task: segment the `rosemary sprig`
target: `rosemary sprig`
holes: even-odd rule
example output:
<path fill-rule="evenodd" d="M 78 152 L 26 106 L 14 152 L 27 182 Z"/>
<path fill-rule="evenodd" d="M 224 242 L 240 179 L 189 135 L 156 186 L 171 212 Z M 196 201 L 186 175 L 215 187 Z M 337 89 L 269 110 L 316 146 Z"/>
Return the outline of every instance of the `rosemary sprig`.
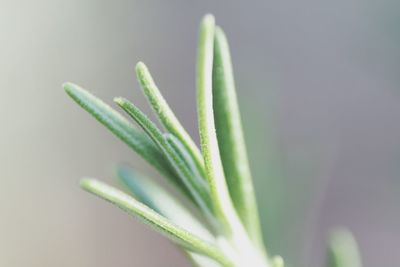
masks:
<path fill-rule="evenodd" d="M 139 109 L 131 101 L 120 97 L 114 99 L 115 103 L 127 113 L 141 128 L 140 130 L 126 118 L 89 92 L 72 83 L 63 84 L 65 91 L 72 99 L 160 172 L 172 185 L 172 192 L 164 189 L 156 182 L 123 165 L 119 165 L 116 170 L 117 177 L 127 193 L 93 179 L 85 178 L 81 180 L 81 188 L 112 203 L 151 227 L 178 245 L 196 267 L 284 267 L 284 262 L 281 256 L 269 257 L 266 253 L 262 236 L 255 195 L 247 155 L 235 87 L 228 43 L 222 29 L 216 25 L 213 15 L 205 15 L 200 26 L 197 62 L 197 104 L 200 140 L 200 150 L 174 114 L 160 92 L 144 63 L 139 62 L 136 67 L 137 78 L 150 105 L 164 128 L 165 132 L 160 129 Z M 355 242 L 347 232 L 341 232 L 333 237 L 330 247 L 329 267 L 361 267 Z M 175 196 L 179 191 L 183 192 L 182 197 Z"/>

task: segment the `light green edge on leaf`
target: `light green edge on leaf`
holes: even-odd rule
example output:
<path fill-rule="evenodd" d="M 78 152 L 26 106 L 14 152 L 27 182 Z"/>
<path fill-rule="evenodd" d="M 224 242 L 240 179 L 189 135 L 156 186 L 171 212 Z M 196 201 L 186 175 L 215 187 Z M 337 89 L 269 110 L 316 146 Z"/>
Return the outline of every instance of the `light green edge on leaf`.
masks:
<path fill-rule="evenodd" d="M 192 213 L 189 209 L 182 205 L 182 203 L 169 192 L 168 192 L 157 183 L 148 177 L 144 176 L 131 168 L 123 165 L 118 165 L 116 169 L 116 175 L 118 179 L 131 194 L 141 202 L 148 206 L 184 229 L 196 235 L 201 237 L 208 242 L 215 243 L 215 240 L 211 233 L 204 224 L 199 221 Z"/>
<path fill-rule="evenodd" d="M 138 129 L 119 113 L 101 100 L 79 86 L 72 83 L 65 83 L 63 86 L 67 94 L 80 106 L 96 118 L 101 123 L 120 139 L 136 152 L 143 158 L 163 174 L 169 178 L 175 183 L 179 182 L 170 166 L 170 165 L 154 142 L 140 130 Z"/>
<path fill-rule="evenodd" d="M 190 169 L 190 170 L 200 187 L 208 188 L 208 186 L 207 182 L 201 174 L 201 171 L 200 171 L 184 145 L 177 137 L 170 133 L 163 133 L 164 138 L 184 162 L 188 169 Z"/>
<path fill-rule="evenodd" d="M 220 27 L 216 27 L 215 32 L 214 47 L 213 70 L 213 103 L 215 120 L 215 124 L 222 163 L 230 194 L 235 207 L 246 229 L 253 240 L 263 247 L 262 235 L 255 195 L 247 154 L 236 93 L 232 66 L 228 43 L 225 35 Z"/>
<path fill-rule="evenodd" d="M 232 224 L 237 223 L 239 219 L 233 206 L 228 190 L 220 157 L 215 129 L 213 110 L 212 89 L 212 78 L 214 34 L 215 21 L 213 15 L 206 15 L 203 19 L 200 27 L 199 40 L 197 63 L 197 102 L 201 149 L 203 154 L 205 165 L 207 179 L 210 187 L 211 196 L 214 206 L 214 211 L 217 217 L 220 221 L 225 235 L 229 236 L 233 235 L 235 229 L 232 228 Z"/>
<path fill-rule="evenodd" d="M 186 149 L 180 141 L 180 140 L 173 135 L 169 133 L 164 133 L 163 135 L 165 139 L 169 145 L 174 151 L 178 158 L 180 158 L 185 165 L 187 169 L 189 169 L 194 176 L 190 179 L 194 179 L 194 183 L 198 185 L 198 187 L 202 188 L 206 188 L 207 195 L 206 197 L 206 201 L 208 209 L 204 212 L 209 224 L 210 224 L 214 230 L 218 229 L 219 227 L 218 221 L 214 215 L 214 207 L 211 201 L 209 187 L 207 182 L 204 177 L 200 175 L 198 168 L 192 160 L 192 157 L 188 156 L 188 153 Z"/>
<path fill-rule="evenodd" d="M 195 143 L 187 132 L 181 124 L 175 115 L 162 95 L 155 83 L 146 65 L 142 62 L 138 62 L 136 66 L 136 72 L 137 78 L 146 97 L 156 115 L 161 123 L 165 128 L 169 132 L 176 136 L 184 145 L 192 157 L 201 173 L 204 177 L 204 164 L 202 156 L 198 148 Z"/>
<path fill-rule="evenodd" d="M 212 206 L 210 202 L 208 187 L 203 186 L 203 184 L 197 182 L 197 179 L 191 171 L 189 166 L 179 156 L 166 140 L 163 135 L 153 122 L 150 121 L 145 114 L 144 114 L 135 106 L 129 101 L 123 98 L 115 98 L 114 101 L 136 121 L 142 128 L 154 141 L 160 148 L 173 166 L 174 166 L 180 177 L 182 182 L 186 187 L 195 201 L 202 211 L 206 214 L 208 218 L 212 218 Z"/>
<path fill-rule="evenodd" d="M 233 265 L 215 245 L 205 241 L 171 222 L 167 219 L 145 205 L 139 202 L 132 197 L 115 188 L 94 179 L 86 178 L 81 180 L 80 184 L 83 189 L 114 204 L 123 210 L 137 218 L 155 230 L 186 249 L 213 258 L 224 266 L 228 267 L 232 267 Z"/>

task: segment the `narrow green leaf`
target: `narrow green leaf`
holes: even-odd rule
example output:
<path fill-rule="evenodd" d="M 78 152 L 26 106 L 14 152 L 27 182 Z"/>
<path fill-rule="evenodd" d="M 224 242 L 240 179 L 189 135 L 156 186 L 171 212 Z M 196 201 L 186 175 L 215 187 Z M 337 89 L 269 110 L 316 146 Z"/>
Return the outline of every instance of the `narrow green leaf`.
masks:
<path fill-rule="evenodd" d="M 342 230 L 337 230 L 332 233 L 330 239 L 329 243 L 328 258 L 328 267 L 360 267 L 362 266 L 358 248 L 357 244 L 353 236 L 349 231 L 341 229 Z"/>
<path fill-rule="evenodd" d="M 231 224 L 237 224 L 239 219 L 233 206 L 228 190 L 221 161 L 215 129 L 213 110 L 212 89 L 212 78 L 213 56 L 214 34 L 215 21 L 213 15 L 206 15 L 201 24 L 199 36 L 199 42 L 197 64 L 197 98 L 198 102 L 197 106 L 198 110 L 199 124 L 201 147 L 204 158 L 206 173 L 211 193 L 211 197 L 213 201 L 215 214 L 222 224 L 224 233 L 231 236 L 235 230 Z"/>
<path fill-rule="evenodd" d="M 122 185 L 128 192 L 142 203 L 149 207 L 155 211 L 170 219 L 166 214 L 162 212 L 162 208 L 158 207 L 157 200 L 152 197 L 152 192 L 155 190 L 151 187 L 155 187 L 151 181 L 147 181 L 149 178 L 142 176 L 141 174 L 125 165 L 119 163 L 115 169 L 116 176 Z M 150 188 L 146 188 L 149 184 Z"/>
<path fill-rule="evenodd" d="M 214 44 L 213 73 L 213 103 L 215 120 L 215 124 L 222 163 L 230 194 L 236 209 L 251 238 L 263 246 L 261 229 L 255 195 L 244 139 L 234 81 L 233 72 L 228 43 L 224 33 L 221 28 L 216 26 Z"/>
<path fill-rule="evenodd" d="M 193 159 L 190 155 L 183 143 L 176 137 L 173 134 L 169 133 L 164 133 L 163 135 L 166 140 L 169 144 L 174 150 L 187 167 L 190 170 L 197 182 L 195 183 L 199 183 L 201 187 L 208 188 L 208 186 L 207 182 L 203 176 L 202 177 L 201 172 L 198 167 L 195 163 Z"/>
<path fill-rule="evenodd" d="M 146 115 L 142 113 L 139 109 L 126 99 L 122 98 L 116 98 L 115 102 L 131 116 L 155 142 L 165 154 L 170 161 L 171 165 L 173 165 L 178 173 L 182 182 L 186 187 L 197 204 L 206 214 L 210 218 L 212 213 L 211 210 L 208 188 L 202 184 L 198 183 L 198 179 L 194 176 L 192 172 L 167 141 L 155 124 L 148 119 Z"/>
<path fill-rule="evenodd" d="M 154 142 L 146 136 L 143 132 L 138 129 L 119 113 L 114 110 L 108 105 L 87 91 L 72 83 L 67 83 L 63 85 L 66 92 L 75 102 L 92 115 L 101 123 L 106 127 L 121 140 L 157 169 L 163 174 L 175 181 L 176 177 L 168 162 L 163 155 Z"/>
<path fill-rule="evenodd" d="M 169 219 L 174 223 L 194 234 L 201 237 L 206 241 L 212 243 L 216 242 L 210 231 L 191 213 L 191 211 L 182 205 L 182 199 L 180 202 L 156 183 L 148 178 L 143 176 L 127 166 L 123 165 L 118 165 L 116 169 L 117 177 L 131 194 L 140 201 L 162 215 Z M 185 253 L 190 260 L 195 266 L 204 267 L 221 267 L 221 265 L 208 257 L 192 252 L 184 250 Z"/>
<path fill-rule="evenodd" d="M 198 148 L 195 143 L 187 132 L 181 124 L 173 112 L 157 87 L 148 69 L 144 63 L 138 62 L 136 66 L 136 70 L 137 78 L 147 98 L 153 109 L 160 121 L 167 131 L 175 135 L 184 145 L 189 152 L 204 177 L 204 164 L 202 156 Z"/>
<path fill-rule="evenodd" d="M 143 176 L 127 166 L 119 165 L 116 170 L 117 176 L 127 190 L 141 202 L 148 206 L 172 221 L 174 223 L 189 231 L 190 232 L 202 237 L 205 240 L 214 243 L 216 242 L 210 231 L 194 216 L 190 210 L 181 204 L 177 199 L 164 189 L 147 177 Z M 184 203 L 189 203 L 185 199 L 183 199 Z"/>
<path fill-rule="evenodd" d="M 145 205 L 119 190 L 101 182 L 93 179 L 81 179 L 81 187 L 87 191 L 96 195 L 110 202 L 135 217 L 139 219 L 144 223 L 186 249 L 200 254 L 209 256 L 219 262 L 224 266 L 233 266 L 220 250 L 218 247 L 189 232 L 178 226 Z"/>

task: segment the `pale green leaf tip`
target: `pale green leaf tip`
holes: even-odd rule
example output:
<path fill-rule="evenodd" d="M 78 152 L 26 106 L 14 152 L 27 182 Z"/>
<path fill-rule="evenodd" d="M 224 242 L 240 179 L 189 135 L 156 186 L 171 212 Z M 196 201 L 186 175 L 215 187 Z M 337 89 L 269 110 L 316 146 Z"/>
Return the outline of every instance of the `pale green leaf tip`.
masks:
<path fill-rule="evenodd" d="M 123 97 L 115 97 L 113 100 L 118 106 L 125 110 L 125 109 L 131 105 L 133 104 L 131 103 L 130 102 L 130 101 Z"/>
<path fill-rule="evenodd" d="M 85 177 L 81 179 L 79 183 L 81 188 L 88 192 L 106 199 L 109 198 L 106 196 L 110 194 L 110 190 L 117 189 L 113 187 L 104 183 L 99 180 L 92 178 Z"/>
<path fill-rule="evenodd" d="M 140 82 L 140 83 L 145 80 L 149 79 L 150 76 L 151 78 L 149 71 L 147 67 L 143 62 L 139 61 L 136 65 L 135 69 L 137 77 Z"/>
<path fill-rule="evenodd" d="M 63 88 L 66 89 L 68 88 L 71 83 L 69 82 L 64 82 L 62 85 Z"/>
<path fill-rule="evenodd" d="M 116 104 L 126 111 L 126 109 L 130 109 L 133 104 L 130 101 L 123 97 L 115 97 L 113 100 Z"/>
<path fill-rule="evenodd" d="M 146 66 L 142 61 L 141 61 L 137 62 L 137 63 L 135 68 L 136 72 L 140 72 L 148 68 Z"/>
<path fill-rule="evenodd" d="M 215 22 L 215 18 L 212 14 L 208 13 L 210 14 L 207 14 L 203 17 L 202 22 L 204 24 L 214 24 Z"/>
<path fill-rule="evenodd" d="M 146 83 L 152 80 L 152 78 L 149 71 L 147 67 L 143 62 L 139 61 L 136 65 L 135 69 L 136 73 L 138 79 L 140 84 Z"/>
<path fill-rule="evenodd" d="M 72 92 L 72 91 L 76 90 L 77 86 L 74 84 L 70 82 L 66 82 L 62 84 L 63 89 L 65 90 L 67 94 L 71 94 Z"/>
<path fill-rule="evenodd" d="M 329 243 L 329 248 L 330 252 L 328 261 L 330 267 L 361 267 L 361 259 L 357 243 L 354 237 L 350 231 L 346 229 L 340 228 L 331 232 Z"/>
<path fill-rule="evenodd" d="M 93 186 L 96 182 L 97 184 L 97 180 L 92 178 L 82 178 L 79 182 L 80 187 L 87 191 L 92 191 L 89 189 L 93 188 Z"/>
<path fill-rule="evenodd" d="M 68 95 L 74 99 L 76 99 L 77 95 L 83 92 L 86 92 L 86 90 L 82 88 L 76 84 L 75 84 L 71 82 L 67 82 L 62 85 L 62 86 L 64 90 Z"/>
<path fill-rule="evenodd" d="M 114 102 L 120 106 L 121 106 L 125 105 L 123 104 L 126 103 L 126 99 L 122 97 L 115 97 L 113 100 Z"/>
<path fill-rule="evenodd" d="M 356 247 L 356 242 L 354 238 L 354 237 L 350 231 L 344 228 L 338 228 L 331 231 L 330 236 L 330 245 L 333 247 L 346 247 L 344 246 L 351 247 Z"/>
<path fill-rule="evenodd" d="M 282 257 L 278 255 L 274 256 L 271 260 L 271 267 L 284 267 L 284 261 Z"/>

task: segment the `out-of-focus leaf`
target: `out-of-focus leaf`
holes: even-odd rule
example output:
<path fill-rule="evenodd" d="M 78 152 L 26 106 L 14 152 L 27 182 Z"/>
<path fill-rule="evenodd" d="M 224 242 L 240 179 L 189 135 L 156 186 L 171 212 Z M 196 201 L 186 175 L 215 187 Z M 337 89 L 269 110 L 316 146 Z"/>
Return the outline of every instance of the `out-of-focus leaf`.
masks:
<path fill-rule="evenodd" d="M 348 230 L 342 229 L 338 229 L 333 231 L 330 238 L 329 242 L 328 257 L 328 267 L 362 267 L 361 259 L 358 248 L 357 244 L 353 236 Z"/>
<path fill-rule="evenodd" d="M 210 232 L 192 213 L 189 209 L 185 207 L 172 195 L 149 178 L 142 175 L 125 165 L 119 165 L 116 170 L 117 176 L 127 190 L 141 202 L 158 212 L 172 221 L 172 222 L 210 242 L 215 242 L 214 238 Z"/>
<path fill-rule="evenodd" d="M 90 179 L 86 178 L 81 180 L 81 187 L 87 191 L 96 195 L 114 204 L 131 215 L 139 219 L 144 223 L 176 243 L 188 250 L 194 252 L 204 255 L 214 259 L 219 262 L 224 266 L 234 267 L 231 263 L 224 255 L 216 245 L 208 242 L 178 226 L 152 209 L 128 195 L 117 189 L 94 179 Z"/>

